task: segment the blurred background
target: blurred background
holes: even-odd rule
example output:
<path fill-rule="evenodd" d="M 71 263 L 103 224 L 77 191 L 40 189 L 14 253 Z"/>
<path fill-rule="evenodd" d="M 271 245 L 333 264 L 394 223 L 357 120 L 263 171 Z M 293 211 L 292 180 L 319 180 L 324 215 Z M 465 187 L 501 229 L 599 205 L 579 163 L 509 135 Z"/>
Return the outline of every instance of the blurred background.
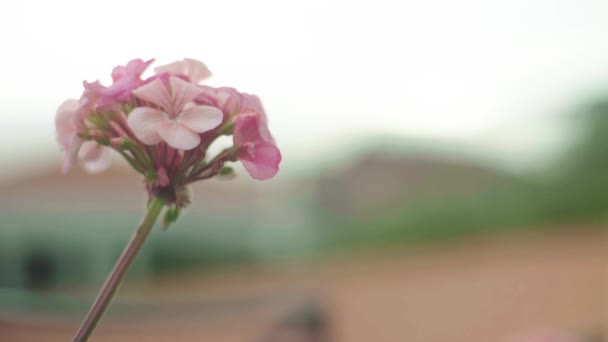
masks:
<path fill-rule="evenodd" d="M 544 341 L 605 341 L 608 337 L 608 45 L 608 2 L 593 0 L 333 1 L 97 2 L 60 0 L 9 2 L 0 5 L 0 75 L 0 121 L 0 341 L 62 341 L 70 339 L 144 211 L 145 194 L 141 181 L 116 155 L 111 170 L 95 176 L 76 169 L 66 176 L 59 174 L 61 153 L 54 137 L 54 114 L 61 101 L 81 95 L 82 80 L 109 82 L 111 69 L 134 58 L 156 58 L 158 66 L 186 57 L 203 60 L 214 74 L 210 86 L 230 86 L 261 96 L 283 157 L 280 174 L 267 183 L 251 180 L 239 164 L 235 180 L 211 180 L 194 186 L 194 203 L 167 232 L 155 229 L 95 336 L 94 341 L 340 341 Z"/>

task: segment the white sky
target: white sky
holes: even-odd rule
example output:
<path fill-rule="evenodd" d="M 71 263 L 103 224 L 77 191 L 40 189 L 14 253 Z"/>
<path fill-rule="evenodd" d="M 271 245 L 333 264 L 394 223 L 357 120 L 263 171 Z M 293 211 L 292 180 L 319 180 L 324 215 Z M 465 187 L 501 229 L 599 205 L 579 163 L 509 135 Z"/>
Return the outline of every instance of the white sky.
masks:
<path fill-rule="evenodd" d="M 4 129 L 0 141 L 0 165 L 10 166 L 30 155 L 60 155 L 54 141 L 54 112 L 64 99 L 80 95 L 82 79 L 107 81 L 112 68 L 133 58 L 156 58 L 159 65 L 188 56 L 204 61 L 215 75 L 208 84 L 229 86 L 260 95 L 268 112 L 272 130 L 284 154 L 284 167 L 295 169 L 305 161 L 323 157 L 355 142 L 360 136 L 385 134 L 424 138 L 485 147 L 488 152 L 528 153 L 555 139 L 557 127 L 544 125 L 544 118 L 563 109 L 593 89 L 608 84 L 608 1 L 599 0 L 509 0 L 458 1 L 450 0 L 412 1 L 383 0 L 365 1 L 333 1 L 327 0 L 281 1 L 84 1 L 55 0 L 51 1 L 6 1 L 0 4 L 0 118 Z"/>

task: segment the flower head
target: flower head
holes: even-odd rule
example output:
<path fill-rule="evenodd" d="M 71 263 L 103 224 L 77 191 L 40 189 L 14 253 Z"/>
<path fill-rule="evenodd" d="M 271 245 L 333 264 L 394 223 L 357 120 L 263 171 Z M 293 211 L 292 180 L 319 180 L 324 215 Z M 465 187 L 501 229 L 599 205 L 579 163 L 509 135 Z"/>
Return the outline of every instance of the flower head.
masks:
<path fill-rule="evenodd" d="M 97 82 L 90 83 L 84 82 L 84 90 L 80 100 L 68 100 L 59 107 L 56 116 L 57 141 L 65 152 L 63 169 L 66 173 L 80 159 L 87 171 L 96 172 L 108 167 L 109 150 L 113 149 L 120 153 L 135 170 L 145 176 L 146 186 L 151 196 L 161 196 L 166 203 L 181 208 L 189 203 L 187 187 L 190 183 L 229 173 L 230 169 L 225 167 L 225 163 L 241 160 L 245 168 L 252 177 L 261 180 L 271 178 L 278 172 L 281 155 L 268 129 L 266 114 L 258 97 L 227 87 L 215 88 L 198 84 L 212 74 L 203 63 L 190 59 L 186 59 L 155 68 L 156 75 L 142 80 L 142 75 L 153 60 L 134 59 L 125 65 L 115 67 L 112 72 L 113 84 L 106 87 Z M 212 158 L 207 156 L 207 149 L 220 135 L 233 135 L 233 145 Z"/>

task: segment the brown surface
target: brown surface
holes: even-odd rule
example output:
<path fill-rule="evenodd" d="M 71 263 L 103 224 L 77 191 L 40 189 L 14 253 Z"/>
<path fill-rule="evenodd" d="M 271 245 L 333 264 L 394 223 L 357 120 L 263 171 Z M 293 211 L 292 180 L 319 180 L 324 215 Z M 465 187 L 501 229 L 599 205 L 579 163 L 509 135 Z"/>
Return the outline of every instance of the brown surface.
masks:
<path fill-rule="evenodd" d="M 354 342 L 385 341 L 500 341 L 510 335 L 545 329 L 570 330 L 578 333 L 605 332 L 608 292 L 607 280 L 608 233 L 590 230 L 579 230 L 571 233 L 559 233 L 548 236 L 510 236 L 498 238 L 469 240 L 431 247 L 378 253 L 373 252 L 337 257 L 315 266 L 291 265 L 287 268 L 227 270 L 201 276 L 196 274 L 157 280 L 144 287 L 128 287 L 122 293 L 123 297 L 172 302 L 188 302 L 227 298 L 253 298 L 261 294 L 282 293 L 315 293 L 329 312 L 334 341 Z M 104 323 L 93 341 L 129 341 L 137 339 L 150 341 L 259 341 L 289 307 L 272 304 L 250 308 L 246 305 L 221 314 L 178 313 L 175 307 L 130 323 L 112 314 Z M 0 341 L 68 341 L 73 325 L 59 324 L 0 322 Z"/>

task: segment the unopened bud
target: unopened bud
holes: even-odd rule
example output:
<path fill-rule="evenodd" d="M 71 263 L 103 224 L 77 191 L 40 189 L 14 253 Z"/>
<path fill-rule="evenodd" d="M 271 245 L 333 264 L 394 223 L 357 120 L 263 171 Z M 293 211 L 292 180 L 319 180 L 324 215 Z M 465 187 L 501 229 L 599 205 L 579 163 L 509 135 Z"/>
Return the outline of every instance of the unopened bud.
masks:
<path fill-rule="evenodd" d="M 115 148 L 120 150 L 125 149 L 125 138 L 123 137 L 117 137 L 110 139 L 110 145 Z"/>
<path fill-rule="evenodd" d="M 236 173 L 235 173 L 233 168 L 228 166 L 226 166 L 222 168 L 222 169 L 218 174 L 219 179 L 226 180 L 230 180 L 236 178 Z"/>
<path fill-rule="evenodd" d="M 123 137 L 124 141 L 124 145 L 126 148 L 130 148 L 139 147 L 131 138 L 127 137 Z"/>
<path fill-rule="evenodd" d="M 233 175 L 234 171 L 234 169 L 232 167 L 226 166 L 224 167 L 223 167 L 219 173 L 220 176 L 228 176 Z"/>
<path fill-rule="evenodd" d="M 117 149 L 129 149 L 135 146 L 135 142 L 131 139 L 127 137 L 117 137 L 110 139 L 110 142 L 109 142 L 111 146 Z"/>
<path fill-rule="evenodd" d="M 157 177 L 155 182 L 157 186 L 164 187 L 168 186 L 170 183 L 170 181 L 166 171 L 164 167 L 160 166 L 157 170 Z"/>
<path fill-rule="evenodd" d="M 108 137 L 102 132 L 98 130 L 90 130 L 89 133 L 90 136 L 98 143 L 102 145 L 108 145 L 110 142 Z"/>

